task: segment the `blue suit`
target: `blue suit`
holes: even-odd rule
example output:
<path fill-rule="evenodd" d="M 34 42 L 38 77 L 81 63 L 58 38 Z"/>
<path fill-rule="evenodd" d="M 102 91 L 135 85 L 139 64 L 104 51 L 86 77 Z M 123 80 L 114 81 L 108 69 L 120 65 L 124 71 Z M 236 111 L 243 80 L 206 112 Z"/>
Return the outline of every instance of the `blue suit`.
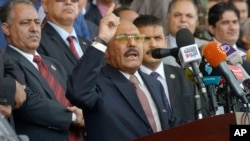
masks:
<path fill-rule="evenodd" d="M 73 71 L 68 80 L 67 88 L 68 88 L 66 95 L 71 102 L 73 104 L 83 109 L 86 126 L 87 136 L 87 140 L 92 141 L 127 141 L 153 133 L 149 123 L 137 96 L 133 84 L 118 70 L 107 64 L 104 66 L 104 53 L 98 50 L 94 47 L 89 47 L 85 55 L 80 60 L 77 67 Z M 157 108 L 162 129 L 164 130 L 182 123 L 184 122 L 175 118 L 168 112 L 166 112 L 165 95 L 163 88 L 160 82 L 139 71 L 139 72 L 151 95 L 155 103 Z"/>

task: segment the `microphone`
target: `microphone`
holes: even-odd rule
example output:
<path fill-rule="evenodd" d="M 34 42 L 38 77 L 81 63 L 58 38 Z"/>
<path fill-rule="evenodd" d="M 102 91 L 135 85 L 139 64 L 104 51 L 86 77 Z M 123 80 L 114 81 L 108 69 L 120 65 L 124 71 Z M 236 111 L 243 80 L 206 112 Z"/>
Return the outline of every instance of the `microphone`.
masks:
<path fill-rule="evenodd" d="M 187 68 L 188 67 L 195 62 L 197 63 L 198 61 L 200 64 L 201 58 L 201 57 L 197 44 L 195 44 L 195 42 L 194 38 L 192 34 L 187 28 L 182 28 L 184 29 L 180 29 L 176 34 L 176 41 L 177 45 L 180 49 L 179 54 L 178 54 L 181 64 L 183 68 Z"/>
<path fill-rule="evenodd" d="M 222 46 L 224 49 L 227 55 L 227 59 L 228 63 L 232 65 L 235 65 L 239 68 L 233 68 L 233 67 L 229 65 L 229 66 L 234 73 L 238 80 L 241 82 L 246 79 L 250 77 L 249 75 L 242 66 L 241 64 L 243 64 L 243 60 L 239 52 L 234 48 L 230 45 L 225 43 L 223 44 L 222 45 Z M 234 71 L 234 70 L 238 70 L 239 71 Z"/>
<path fill-rule="evenodd" d="M 250 61 L 250 52 L 249 48 L 247 52 L 246 59 L 248 61 Z"/>
<path fill-rule="evenodd" d="M 240 97 L 244 103 L 248 103 L 248 101 L 246 97 L 246 95 L 243 90 L 240 86 L 239 82 L 237 81 L 235 77 L 231 71 L 228 67 L 227 63 L 225 61 L 227 60 L 227 56 L 222 46 L 220 46 L 217 42 L 213 41 L 206 44 L 203 48 L 203 54 L 208 63 L 214 68 L 219 68 L 226 80 L 229 84 L 229 86 L 233 89 L 235 96 Z"/>
<path fill-rule="evenodd" d="M 152 50 L 151 53 L 152 57 L 158 59 L 159 59 L 169 56 L 174 56 L 176 58 L 177 55 L 178 57 L 179 48 L 173 48 L 169 49 L 163 48 L 156 48 Z"/>
<path fill-rule="evenodd" d="M 206 100 L 207 101 L 208 101 L 207 97 L 207 91 L 203 81 L 202 74 L 200 71 L 197 63 L 200 63 L 201 59 L 201 56 L 198 47 L 195 43 L 194 38 L 191 32 L 186 28 L 183 28 L 176 32 L 176 41 L 177 45 L 179 48 L 179 52 L 178 54 L 182 68 L 187 68 L 191 66 L 193 72 L 193 76 L 197 86 L 199 90 L 205 98 Z M 198 94 L 195 95 L 196 101 L 196 110 L 200 112 L 198 112 L 198 117 L 196 118 L 200 119 L 202 118 L 201 107 L 200 95 Z"/>

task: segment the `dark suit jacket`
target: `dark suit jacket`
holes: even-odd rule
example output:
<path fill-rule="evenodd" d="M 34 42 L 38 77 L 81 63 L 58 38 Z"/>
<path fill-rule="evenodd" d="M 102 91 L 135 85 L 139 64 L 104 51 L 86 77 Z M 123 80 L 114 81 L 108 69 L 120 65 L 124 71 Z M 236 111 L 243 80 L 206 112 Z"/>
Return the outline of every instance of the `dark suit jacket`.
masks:
<path fill-rule="evenodd" d="M 46 23 L 44 27 L 42 29 L 42 36 L 38 50 L 39 53 L 44 55 L 47 56 L 51 57 L 55 59 L 63 65 L 69 75 L 71 73 L 73 69 L 76 65 L 78 61 L 78 60 L 75 56 L 70 50 L 66 43 L 63 40 L 56 30 L 48 23 Z M 86 40 L 82 39 L 78 37 L 80 45 L 83 51 L 83 53 L 86 49 L 87 45 L 89 42 Z"/>
<path fill-rule="evenodd" d="M 14 101 L 16 90 L 16 85 L 15 80 L 20 81 L 18 82 L 24 84 L 24 76 L 20 69 L 14 65 L 14 63 L 9 57 L 1 48 L 0 51 L 0 104 L 5 105 L 10 105 L 14 106 Z"/>
<path fill-rule="evenodd" d="M 14 117 L 16 128 L 17 134 L 24 134 L 28 135 L 31 141 L 63 141 L 68 139 L 68 130 L 72 121 L 72 113 L 67 111 L 65 107 L 58 103 L 54 94 L 45 80 L 37 69 L 23 56 L 19 53 L 13 49 L 7 46 L 6 52 L 20 68 L 24 73 L 27 85 L 32 91 L 27 92 L 27 99 L 23 106 L 18 110 L 14 112 Z M 61 83 L 64 88 L 66 88 L 66 72 L 62 66 L 55 60 L 42 55 L 43 60 L 48 66 L 48 67 L 52 72 L 60 83 Z M 51 68 L 57 68 L 55 69 Z"/>
<path fill-rule="evenodd" d="M 93 47 L 89 47 L 84 57 L 82 57 L 77 66 L 72 73 L 68 80 L 68 87 L 66 95 L 72 103 L 84 109 L 84 116 L 86 125 L 87 137 L 90 141 L 128 141 L 145 135 L 152 134 L 152 130 L 138 99 L 133 85 L 129 80 L 122 75 L 120 71 L 107 64 L 108 65 L 103 66 L 104 53 Z M 165 94 L 160 82 L 141 72 L 139 72 L 149 91 L 150 92 L 158 110 L 162 129 L 164 130 L 179 124 L 183 122 L 172 117 L 166 110 L 164 98 Z"/>
<path fill-rule="evenodd" d="M 14 106 L 15 97 L 16 91 L 16 82 L 14 81 L 17 81 L 22 84 L 25 85 L 25 80 L 24 76 L 22 72 L 15 64 L 10 58 L 4 51 L 3 49 L 0 49 L 0 104 L 3 105 L 9 105 Z M 14 130 L 15 127 L 14 122 L 13 120 L 13 116 L 12 115 L 7 119 Z"/>
<path fill-rule="evenodd" d="M 194 102 L 195 89 L 194 84 L 190 83 L 192 82 L 188 80 L 187 79 L 184 73 L 183 69 L 169 65 L 164 64 L 164 68 L 166 79 L 167 84 L 168 88 L 169 96 L 170 101 L 172 110 L 174 116 L 187 120 L 194 120 L 194 114 L 195 114 L 194 110 L 195 106 L 194 107 L 195 100 Z"/>
<path fill-rule="evenodd" d="M 100 21 L 102 18 L 102 16 L 96 4 L 95 6 L 91 1 L 89 4 L 89 6 L 87 10 L 85 15 L 84 15 L 86 20 L 88 20 L 92 22 L 97 26 L 99 26 Z"/>

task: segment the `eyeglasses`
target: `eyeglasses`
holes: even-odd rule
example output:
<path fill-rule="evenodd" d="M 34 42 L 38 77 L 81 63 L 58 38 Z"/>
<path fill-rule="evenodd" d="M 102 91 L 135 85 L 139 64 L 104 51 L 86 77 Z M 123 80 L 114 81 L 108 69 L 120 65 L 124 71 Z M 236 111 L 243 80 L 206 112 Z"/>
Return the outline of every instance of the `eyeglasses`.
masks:
<path fill-rule="evenodd" d="M 141 34 L 128 35 L 126 34 L 122 34 L 117 36 L 116 35 L 115 40 L 118 41 L 120 43 L 124 43 L 124 44 L 128 43 L 129 39 L 134 39 L 135 42 L 140 43 L 144 41 L 145 35 Z"/>
<path fill-rule="evenodd" d="M 65 2 L 67 0 L 54 0 L 57 2 Z M 79 0 L 71 0 L 72 4 L 73 3 L 79 2 Z"/>

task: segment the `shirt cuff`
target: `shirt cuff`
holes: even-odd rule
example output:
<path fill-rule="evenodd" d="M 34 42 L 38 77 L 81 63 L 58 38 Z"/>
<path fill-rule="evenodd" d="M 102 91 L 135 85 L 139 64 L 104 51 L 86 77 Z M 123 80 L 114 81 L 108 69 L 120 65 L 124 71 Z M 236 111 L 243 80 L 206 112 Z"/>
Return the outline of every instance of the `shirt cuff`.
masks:
<path fill-rule="evenodd" d="M 92 46 L 99 50 L 103 52 L 106 52 L 107 46 L 104 45 L 98 42 L 94 41 L 92 44 Z"/>
<path fill-rule="evenodd" d="M 74 122 L 76 119 L 76 114 L 74 113 L 72 113 L 72 121 Z"/>

